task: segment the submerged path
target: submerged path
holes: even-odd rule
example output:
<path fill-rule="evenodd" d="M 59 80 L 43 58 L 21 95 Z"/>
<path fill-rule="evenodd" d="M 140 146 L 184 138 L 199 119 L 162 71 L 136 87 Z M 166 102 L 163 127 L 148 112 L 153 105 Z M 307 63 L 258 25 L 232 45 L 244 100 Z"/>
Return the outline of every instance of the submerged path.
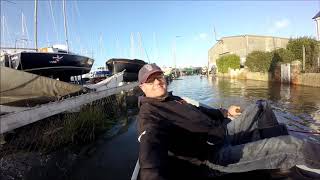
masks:
<path fill-rule="evenodd" d="M 122 180 L 126 180 L 130 179 L 136 163 L 138 156 L 138 147 L 136 127 L 136 120 L 132 120 L 128 125 L 128 129 L 116 136 L 109 140 L 101 141 L 97 147 L 95 152 L 91 153 L 90 152 L 91 156 L 79 160 L 75 167 L 73 168 L 70 179 L 85 180 L 106 180 L 110 179 Z"/>

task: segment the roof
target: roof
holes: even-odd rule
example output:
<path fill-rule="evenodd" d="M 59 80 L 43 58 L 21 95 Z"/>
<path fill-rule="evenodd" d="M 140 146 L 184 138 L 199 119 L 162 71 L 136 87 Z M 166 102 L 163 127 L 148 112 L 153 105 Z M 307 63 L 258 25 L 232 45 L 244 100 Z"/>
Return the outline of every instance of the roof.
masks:
<path fill-rule="evenodd" d="M 275 38 L 280 39 L 289 40 L 289 38 L 281 37 L 272 36 L 262 35 L 244 34 L 242 35 L 226 36 L 219 39 L 218 42 L 213 45 L 209 50 L 209 51 L 219 44 L 219 42 L 222 42 L 224 38 L 225 39 L 229 38 L 242 37 L 253 37 L 268 38 Z"/>
<path fill-rule="evenodd" d="M 284 39 L 288 39 L 289 41 L 289 38 L 281 37 L 272 36 L 262 35 L 254 35 L 250 34 L 252 35 L 248 34 L 243 34 L 245 35 L 240 35 L 228 36 L 222 37 L 220 40 L 227 38 L 242 37 L 248 36 L 249 37 L 254 37 L 269 38 L 273 38 Z"/>
<path fill-rule="evenodd" d="M 320 17 L 320 10 L 319 12 L 311 19 L 315 19 L 319 17 Z"/>

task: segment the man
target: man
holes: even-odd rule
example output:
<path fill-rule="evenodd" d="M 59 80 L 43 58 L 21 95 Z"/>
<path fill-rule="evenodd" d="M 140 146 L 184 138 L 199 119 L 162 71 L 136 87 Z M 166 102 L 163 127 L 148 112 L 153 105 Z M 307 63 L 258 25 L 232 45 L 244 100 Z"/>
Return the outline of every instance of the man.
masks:
<path fill-rule="evenodd" d="M 320 168 L 320 156 L 318 156 L 320 148 L 318 144 L 314 144 L 289 136 L 285 127 L 279 124 L 267 101 L 257 101 L 256 104 L 249 107 L 237 118 L 231 122 L 227 117 L 230 116 L 240 115 L 237 111 L 238 107 L 232 105 L 228 110 L 220 109 L 210 109 L 203 107 L 196 107 L 187 103 L 182 99 L 167 92 L 167 85 L 163 73 L 159 67 L 154 64 L 146 64 L 140 69 L 138 77 L 141 89 L 146 96 L 140 98 L 140 111 L 138 117 L 138 130 L 140 146 L 139 158 L 140 166 L 140 178 L 143 180 L 161 180 L 170 179 L 172 169 L 169 160 L 171 156 L 184 160 L 199 166 L 205 166 L 223 173 L 245 172 L 260 169 L 288 169 L 298 164 L 306 165 L 312 168 Z M 226 120 L 230 122 L 225 124 Z"/>

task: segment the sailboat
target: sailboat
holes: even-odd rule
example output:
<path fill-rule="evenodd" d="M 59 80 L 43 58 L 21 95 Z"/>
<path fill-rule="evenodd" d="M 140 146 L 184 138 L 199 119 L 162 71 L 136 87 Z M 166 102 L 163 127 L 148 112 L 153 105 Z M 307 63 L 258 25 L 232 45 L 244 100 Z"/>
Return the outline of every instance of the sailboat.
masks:
<path fill-rule="evenodd" d="M 0 60 L 1 65 L 15 69 L 24 71 L 43 76 L 50 77 L 55 79 L 57 78 L 62 81 L 70 82 L 70 77 L 84 74 L 89 73 L 91 69 L 94 62 L 95 61 L 91 58 L 73 53 L 69 51 L 68 42 L 67 25 L 66 21 L 65 6 L 65 0 L 63 0 L 64 23 L 66 40 L 66 46 L 62 45 L 53 45 L 52 47 L 38 48 L 37 43 L 37 12 L 38 0 L 35 0 L 35 12 L 34 16 L 35 32 L 34 34 L 35 38 L 35 48 L 31 50 L 23 50 L 19 52 L 10 54 L 3 54 Z"/>

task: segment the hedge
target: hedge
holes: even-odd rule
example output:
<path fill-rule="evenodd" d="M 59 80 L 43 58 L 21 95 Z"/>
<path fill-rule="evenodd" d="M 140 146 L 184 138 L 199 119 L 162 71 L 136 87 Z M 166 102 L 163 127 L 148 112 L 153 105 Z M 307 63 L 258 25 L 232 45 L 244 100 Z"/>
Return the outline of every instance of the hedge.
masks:
<path fill-rule="evenodd" d="M 273 53 L 270 52 L 254 51 L 250 53 L 249 53 L 246 59 L 245 66 L 247 66 L 250 71 L 255 72 L 267 72 L 269 71 L 271 66 L 272 58 Z"/>
<path fill-rule="evenodd" d="M 313 38 L 309 37 L 299 37 L 301 38 L 294 39 L 290 39 L 287 45 L 287 49 L 293 53 L 295 58 L 296 59 L 301 61 L 302 62 L 303 51 L 302 50 L 303 44 L 305 47 L 305 72 L 317 72 L 318 69 L 317 64 L 317 59 L 319 55 L 319 45 L 317 41 Z"/>
<path fill-rule="evenodd" d="M 294 57 L 296 56 L 290 51 L 286 49 L 282 48 L 280 49 L 279 49 L 272 51 L 273 55 L 273 61 L 285 63 L 290 63 L 295 60 L 298 60 Z"/>
<path fill-rule="evenodd" d="M 238 55 L 232 54 L 230 55 L 225 55 L 217 59 L 217 63 L 218 71 L 222 73 L 226 73 L 228 72 L 228 68 L 236 69 L 240 69 L 240 57 Z"/>

